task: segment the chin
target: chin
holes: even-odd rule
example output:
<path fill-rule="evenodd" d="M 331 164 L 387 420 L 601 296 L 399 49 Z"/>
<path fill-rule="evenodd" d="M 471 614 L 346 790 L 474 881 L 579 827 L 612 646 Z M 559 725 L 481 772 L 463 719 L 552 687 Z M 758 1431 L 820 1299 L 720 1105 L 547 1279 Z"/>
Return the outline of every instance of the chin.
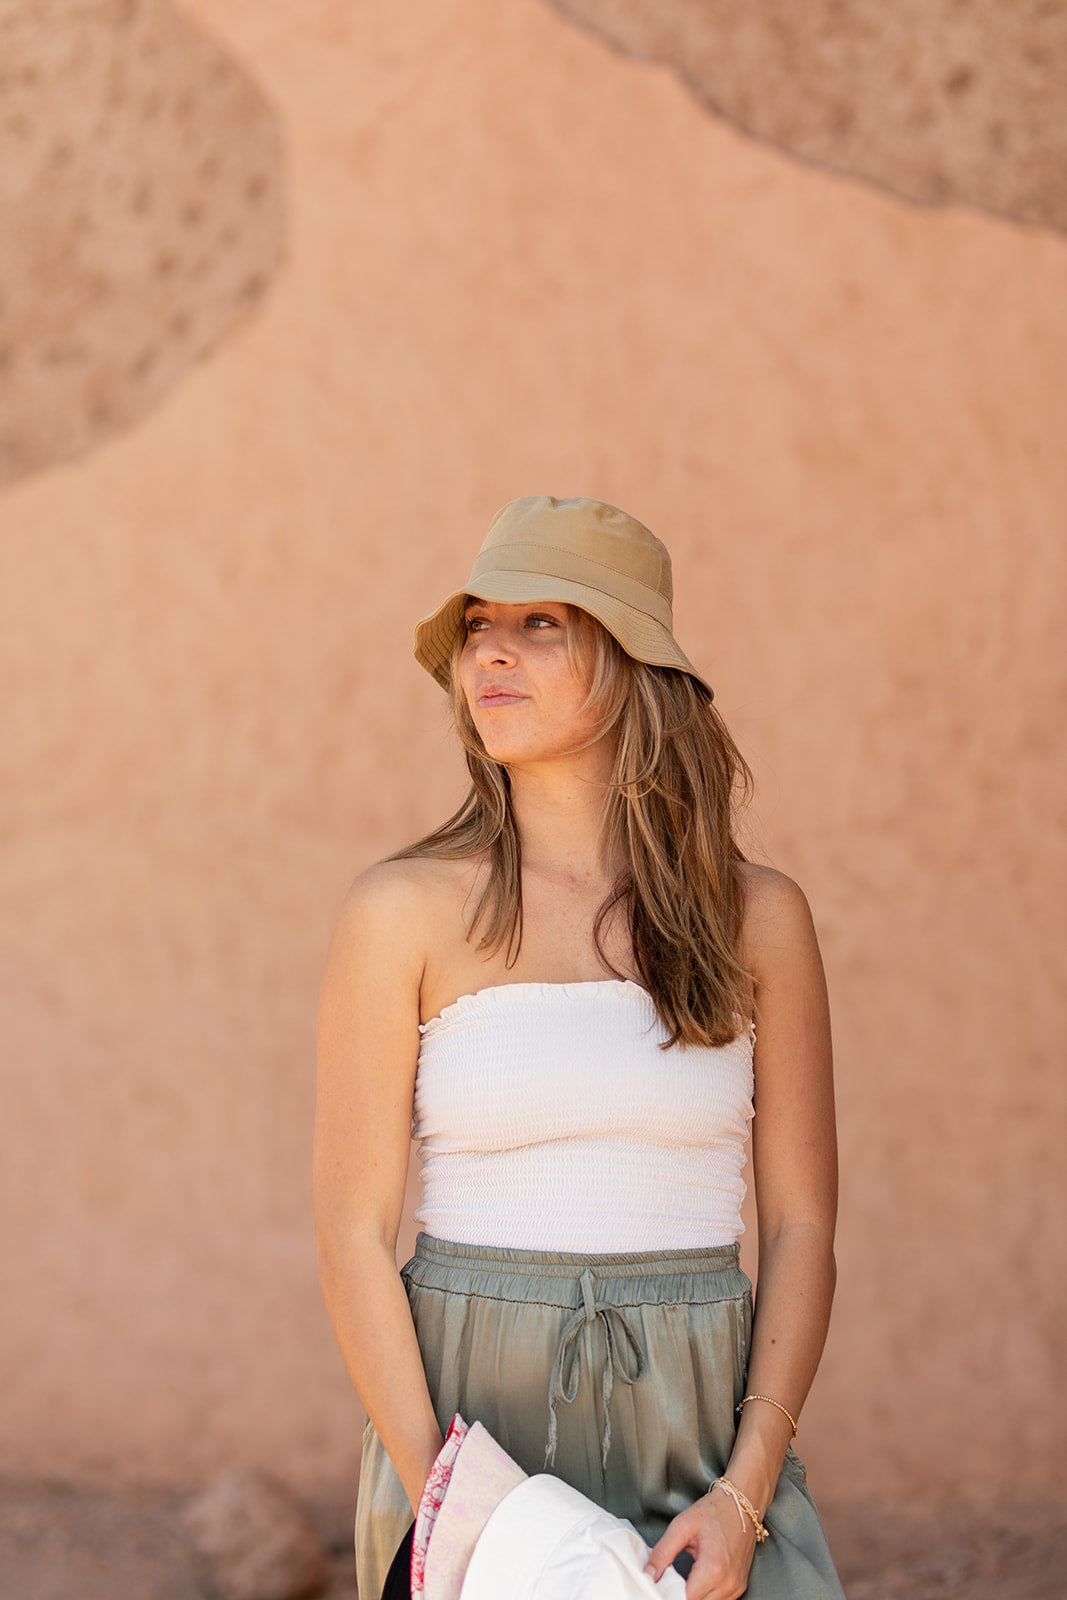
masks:
<path fill-rule="evenodd" d="M 506 741 L 498 740 L 486 740 L 483 735 L 482 741 L 489 759 L 500 765 L 512 765 L 522 761 L 527 752 L 510 745 Z"/>
<path fill-rule="evenodd" d="M 513 737 L 509 738 L 506 730 L 498 726 L 479 726 L 476 718 L 475 725 L 487 755 L 490 759 L 500 764 L 507 764 L 521 759 L 530 753 L 527 748 L 528 741 Z"/>
<path fill-rule="evenodd" d="M 563 760 L 573 752 L 553 746 L 549 747 L 511 746 L 502 741 L 485 747 L 490 759 L 499 765 L 513 769 L 538 766 L 558 760 Z"/>

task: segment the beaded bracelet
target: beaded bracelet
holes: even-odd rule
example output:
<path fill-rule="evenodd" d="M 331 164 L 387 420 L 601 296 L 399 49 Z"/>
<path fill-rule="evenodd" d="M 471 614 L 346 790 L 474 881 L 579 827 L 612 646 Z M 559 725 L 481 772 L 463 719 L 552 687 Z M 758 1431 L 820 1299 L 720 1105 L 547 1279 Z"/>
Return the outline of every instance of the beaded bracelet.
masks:
<path fill-rule="evenodd" d="M 717 1477 L 707 1492 L 709 1495 L 716 1487 L 720 1487 L 734 1502 L 737 1508 L 742 1527 L 744 1529 L 746 1515 L 750 1519 L 755 1531 L 757 1543 L 765 1542 L 769 1536 L 769 1531 L 764 1525 L 748 1498 L 727 1477 Z"/>
<path fill-rule="evenodd" d="M 760 1394 L 752 1394 L 744 1397 L 737 1407 L 739 1415 L 743 1410 L 744 1406 L 751 1401 L 756 1400 L 763 1401 L 774 1406 L 784 1414 L 790 1422 L 793 1438 L 797 1438 L 797 1424 L 789 1411 L 778 1401 L 768 1396 Z"/>

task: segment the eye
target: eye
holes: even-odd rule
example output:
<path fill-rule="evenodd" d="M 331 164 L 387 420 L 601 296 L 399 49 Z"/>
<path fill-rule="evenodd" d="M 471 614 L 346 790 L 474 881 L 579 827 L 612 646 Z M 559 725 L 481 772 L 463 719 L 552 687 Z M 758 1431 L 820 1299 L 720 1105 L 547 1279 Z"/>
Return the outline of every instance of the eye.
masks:
<path fill-rule="evenodd" d="M 525 619 L 526 626 L 538 629 L 545 627 L 550 628 L 559 626 L 559 620 L 550 614 L 542 613 L 534 613 L 528 615 Z"/>
<path fill-rule="evenodd" d="M 464 620 L 464 629 L 467 636 L 483 629 L 487 626 L 486 618 L 476 616 L 467 616 Z"/>

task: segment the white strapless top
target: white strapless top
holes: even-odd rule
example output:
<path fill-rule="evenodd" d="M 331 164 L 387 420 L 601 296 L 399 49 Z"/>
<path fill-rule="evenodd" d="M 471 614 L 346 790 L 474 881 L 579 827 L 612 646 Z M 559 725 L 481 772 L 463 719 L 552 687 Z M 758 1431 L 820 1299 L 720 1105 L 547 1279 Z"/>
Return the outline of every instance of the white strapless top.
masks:
<path fill-rule="evenodd" d="M 611 1253 L 709 1247 L 732 1243 L 740 1236 L 746 1140 L 753 1111 L 753 1030 L 747 1027 L 725 1047 L 659 1046 L 667 1036 L 647 991 L 637 983 L 611 979 L 567 984 L 507 983 L 463 996 L 422 1027 L 414 1103 L 413 1135 L 420 1143 L 423 1198 L 415 1219 L 434 1237 L 465 1243 L 558 1252 Z"/>

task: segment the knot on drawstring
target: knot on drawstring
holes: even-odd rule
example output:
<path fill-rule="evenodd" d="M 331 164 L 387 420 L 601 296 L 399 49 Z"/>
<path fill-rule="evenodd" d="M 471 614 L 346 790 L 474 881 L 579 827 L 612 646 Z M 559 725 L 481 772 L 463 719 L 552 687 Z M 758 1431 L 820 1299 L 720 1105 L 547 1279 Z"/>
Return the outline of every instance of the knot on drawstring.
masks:
<path fill-rule="evenodd" d="M 581 1334 L 584 1327 L 600 1319 L 604 1325 L 606 1350 L 602 1380 L 604 1420 L 601 1451 L 602 1465 L 606 1466 L 611 1436 L 610 1408 L 615 1378 L 631 1386 L 645 1373 L 645 1357 L 638 1340 L 620 1310 L 614 1306 L 598 1304 L 595 1297 L 595 1280 L 591 1271 L 585 1268 L 579 1279 L 582 1302 L 562 1331 L 550 1383 L 548 1442 L 545 1457 L 546 1469 L 554 1463 L 558 1431 L 556 1407 L 559 1402 L 572 1403 L 578 1394 L 581 1372 Z"/>

